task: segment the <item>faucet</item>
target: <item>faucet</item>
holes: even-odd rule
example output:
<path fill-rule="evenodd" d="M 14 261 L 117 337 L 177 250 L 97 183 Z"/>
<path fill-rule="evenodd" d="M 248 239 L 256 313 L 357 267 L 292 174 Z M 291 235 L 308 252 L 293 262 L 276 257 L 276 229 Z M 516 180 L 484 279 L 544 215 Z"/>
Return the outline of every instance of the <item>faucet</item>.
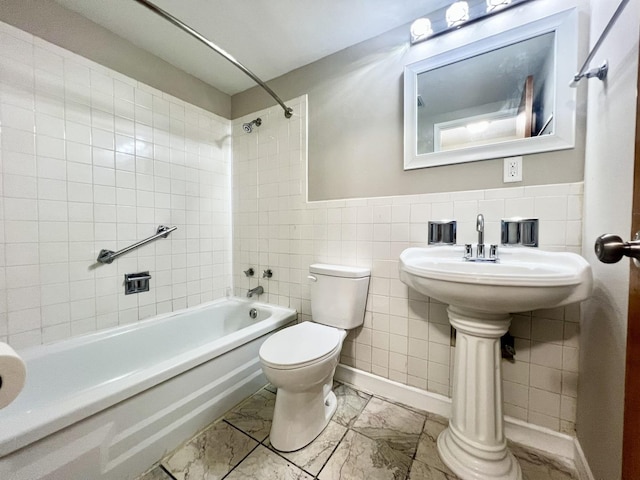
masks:
<path fill-rule="evenodd" d="M 252 289 L 249 289 L 247 293 L 247 297 L 250 298 L 255 294 L 255 295 L 259 295 L 264 293 L 264 290 L 262 286 L 258 286 Z"/>
<path fill-rule="evenodd" d="M 482 214 L 478 214 L 477 218 L 476 227 L 478 233 L 477 258 L 485 258 L 484 243 L 484 217 Z"/>
<path fill-rule="evenodd" d="M 485 257 L 484 230 L 484 216 L 478 213 L 476 221 L 476 230 L 478 233 L 478 240 L 476 257 L 474 258 L 472 253 L 472 244 L 470 243 L 464 245 L 464 249 L 463 260 L 471 262 L 499 262 L 498 253 L 498 244 L 493 244 L 489 246 L 489 257 Z"/>

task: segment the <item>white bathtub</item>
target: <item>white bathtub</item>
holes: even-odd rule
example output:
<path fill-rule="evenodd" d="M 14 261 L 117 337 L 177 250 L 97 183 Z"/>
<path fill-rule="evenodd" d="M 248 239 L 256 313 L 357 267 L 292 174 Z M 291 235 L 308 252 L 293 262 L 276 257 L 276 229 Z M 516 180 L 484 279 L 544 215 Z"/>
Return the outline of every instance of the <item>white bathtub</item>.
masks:
<path fill-rule="evenodd" d="M 27 365 L 27 379 L 24 390 L 14 402 L 0 411 L 0 479 L 15 480 L 29 479 L 72 480 L 114 479 L 121 480 L 134 478 L 189 437 L 266 383 L 260 367 L 258 352 L 260 346 L 271 333 L 297 319 L 295 310 L 230 298 L 133 324 L 26 350 L 21 353 Z M 258 309 L 258 318 L 251 319 L 249 313 L 252 308 Z"/>

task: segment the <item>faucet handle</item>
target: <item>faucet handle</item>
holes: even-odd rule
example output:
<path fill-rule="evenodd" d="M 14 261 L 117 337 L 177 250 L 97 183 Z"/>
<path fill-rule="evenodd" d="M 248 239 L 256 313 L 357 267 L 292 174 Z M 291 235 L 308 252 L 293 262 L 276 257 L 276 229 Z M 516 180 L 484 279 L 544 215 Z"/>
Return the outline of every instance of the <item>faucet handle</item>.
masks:
<path fill-rule="evenodd" d="M 250 277 L 254 275 L 254 270 L 251 266 L 250 268 L 244 271 L 245 276 Z"/>
<path fill-rule="evenodd" d="M 465 244 L 464 247 L 464 253 L 463 257 L 464 259 L 468 259 L 472 257 L 472 245 L 470 244 Z"/>
<path fill-rule="evenodd" d="M 498 245 L 496 244 L 491 244 L 490 246 L 489 255 L 489 259 L 497 259 L 498 257 L 497 253 Z"/>
<path fill-rule="evenodd" d="M 267 269 L 263 271 L 263 278 L 271 278 L 273 275 L 273 273 L 271 269 Z"/>

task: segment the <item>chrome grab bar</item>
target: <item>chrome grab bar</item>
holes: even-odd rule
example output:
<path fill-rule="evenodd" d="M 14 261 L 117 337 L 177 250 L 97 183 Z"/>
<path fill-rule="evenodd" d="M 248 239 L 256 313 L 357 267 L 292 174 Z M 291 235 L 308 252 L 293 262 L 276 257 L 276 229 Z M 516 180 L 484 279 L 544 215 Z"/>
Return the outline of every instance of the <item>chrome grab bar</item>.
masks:
<path fill-rule="evenodd" d="M 139 247 L 156 240 L 161 237 L 167 238 L 170 233 L 177 229 L 177 226 L 170 227 L 161 225 L 157 229 L 156 234 L 120 250 L 115 252 L 110 250 L 104 249 L 101 250 L 97 258 L 97 262 L 102 263 L 111 264 L 114 259 Z"/>

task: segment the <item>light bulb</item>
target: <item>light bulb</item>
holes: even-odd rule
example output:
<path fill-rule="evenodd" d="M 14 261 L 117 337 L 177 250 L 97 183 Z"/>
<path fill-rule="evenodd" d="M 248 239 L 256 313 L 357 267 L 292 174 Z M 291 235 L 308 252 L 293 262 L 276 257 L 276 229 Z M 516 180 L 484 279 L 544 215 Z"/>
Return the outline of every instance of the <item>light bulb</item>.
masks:
<path fill-rule="evenodd" d="M 470 19 L 469 18 L 469 9 L 467 1 L 459 1 L 454 3 L 447 9 L 446 14 L 446 19 L 448 27 L 453 27 L 458 26 Z"/>
<path fill-rule="evenodd" d="M 411 42 L 414 43 L 419 41 L 425 38 L 433 33 L 431 22 L 428 18 L 423 18 L 418 19 L 413 22 L 410 29 L 411 35 Z"/>

